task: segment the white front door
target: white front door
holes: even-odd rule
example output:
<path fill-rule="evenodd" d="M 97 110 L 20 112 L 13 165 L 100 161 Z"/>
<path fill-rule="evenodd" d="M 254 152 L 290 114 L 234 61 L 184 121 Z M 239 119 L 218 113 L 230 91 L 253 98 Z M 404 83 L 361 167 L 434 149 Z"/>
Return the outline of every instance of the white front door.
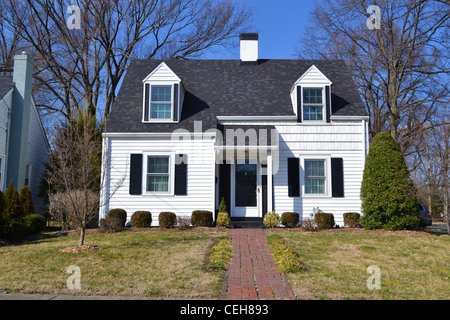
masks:
<path fill-rule="evenodd" d="M 245 159 L 247 160 L 237 160 L 233 166 L 232 164 L 231 193 L 231 201 L 232 205 L 231 216 L 241 218 L 258 217 L 260 216 L 258 207 L 260 186 L 259 171 L 259 164 L 254 160 Z"/>

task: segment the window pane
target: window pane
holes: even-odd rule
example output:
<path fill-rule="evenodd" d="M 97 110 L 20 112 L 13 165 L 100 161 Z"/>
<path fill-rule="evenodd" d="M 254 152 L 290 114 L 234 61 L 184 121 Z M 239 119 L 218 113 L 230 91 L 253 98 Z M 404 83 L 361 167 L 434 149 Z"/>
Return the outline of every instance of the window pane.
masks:
<path fill-rule="evenodd" d="M 171 117 L 171 104 L 163 103 L 151 103 L 151 118 L 154 119 L 170 119 Z"/>
<path fill-rule="evenodd" d="M 169 172 L 169 158 L 167 157 L 153 157 L 149 156 L 148 159 L 148 164 L 147 173 L 152 174 L 161 174 L 163 173 L 168 174 Z"/>
<path fill-rule="evenodd" d="M 156 102 L 171 102 L 171 86 L 152 86 L 151 89 L 151 101 Z"/>
<path fill-rule="evenodd" d="M 310 106 L 304 105 L 304 115 L 303 120 L 323 120 L 323 107 L 321 106 Z"/>
<path fill-rule="evenodd" d="M 305 160 L 305 193 L 310 194 L 325 194 L 325 160 Z"/>
<path fill-rule="evenodd" d="M 322 88 L 313 88 L 315 89 L 309 88 L 304 88 L 303 93 L 303 103 L 308 104 L 322 104 Z"/>
<path fill-rule="evenodd" d="M 167 175 L 162 176 L 152 175 L 148 175 L 147 184 L 147 191 L 152 192 L 168 192 L 169 190 L 169 176 Z"/>
<path fill-rule="evenodd" d="M 306 178 L 305 183 L 305 193 L 310 194 L 325 194 L 325 179 L 323 178 Z"/>
<path fill-rule="evenodd" d="M 306 176 L 323 177 L 325 176 L 324 171 L 324 160 L 305 160 L 305 174 Z"/>

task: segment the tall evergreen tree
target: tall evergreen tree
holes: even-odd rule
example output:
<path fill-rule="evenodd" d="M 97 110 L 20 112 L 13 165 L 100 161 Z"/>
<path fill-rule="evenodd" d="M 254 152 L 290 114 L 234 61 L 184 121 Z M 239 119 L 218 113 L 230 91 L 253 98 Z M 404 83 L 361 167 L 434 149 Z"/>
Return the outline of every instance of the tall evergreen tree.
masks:
<path fill-rule="evenodd" d="M 4 201 L 3 192 L 0 191 L 0 221 L 1 221 L 4 215 L 4 211 L 5 207 Z"/>
<path fill-rule="evenodd" d="M 361 223 L 367 229 L 378 229 L 382 228 L 388 230 L 412 229 L 418 226 L 419 220 L 417 215 L 415 201 L 416 203 L 414 188 L 412 181 L 399 146 L 388 132 L 383 132 L 376 135 L 371 143 L 365 165 L 361 190 L 361 194 L 363 217 L 361 217 Z"/>
<path fill-rule="evenodd" d="M 11 219 L 18 218 L 23 216 L 23 209 L 20 202 L 19 198 L 19 194 L 16 189 L 13 185 L 12 180 L 11 181 L 7 189 L 4 194 L 4 201 L 5 207 L 4 211 L 3 216 L 6 219 Z"/>
<path fill-rule="evenodd" d="M 27 215 L 34 214 L 35 212 L 31 192 L 28 185 L 25 185 L 20 192 L 19 197 L 19 201 L 22 207 L 23 211 L 23 215 Z"/>

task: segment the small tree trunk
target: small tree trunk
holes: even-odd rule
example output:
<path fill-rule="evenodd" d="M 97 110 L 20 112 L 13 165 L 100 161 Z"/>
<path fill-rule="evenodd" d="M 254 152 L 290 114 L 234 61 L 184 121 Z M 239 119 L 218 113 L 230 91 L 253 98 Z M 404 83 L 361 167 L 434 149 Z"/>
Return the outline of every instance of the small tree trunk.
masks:
<path fill-rule="evenodd" d="M 79 246 L 80 246 L 84 245 L 84 241 L 86 228 L 85 226 L 81 226 L 81 232 L 79 242 Z"/>

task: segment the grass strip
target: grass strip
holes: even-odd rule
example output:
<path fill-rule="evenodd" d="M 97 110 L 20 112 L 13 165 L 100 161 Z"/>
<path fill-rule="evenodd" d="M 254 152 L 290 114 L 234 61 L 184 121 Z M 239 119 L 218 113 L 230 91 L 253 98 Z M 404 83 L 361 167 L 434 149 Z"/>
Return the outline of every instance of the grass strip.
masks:
<path fill-rule="evenodd" d="M 209 255 L 209 260 L 208 269 L 213 270 L 226 270 L 228 265 L 231 261 L 233 249 L 231 244 L 231 240 L 228 238 L 226 238 L 221 240 L 211 247 Z"/>
<path fill-rule="evenodd" d="M 306 271 L 307 269 L 299 256 L 292 248 L 288 246 L 287 242 L 279 235 L 272 234 L 268 236 L 268 244 L 271 249 L 272 254 L 279 269 L 285 273 L 294 273 L 302 271 Z"/>

